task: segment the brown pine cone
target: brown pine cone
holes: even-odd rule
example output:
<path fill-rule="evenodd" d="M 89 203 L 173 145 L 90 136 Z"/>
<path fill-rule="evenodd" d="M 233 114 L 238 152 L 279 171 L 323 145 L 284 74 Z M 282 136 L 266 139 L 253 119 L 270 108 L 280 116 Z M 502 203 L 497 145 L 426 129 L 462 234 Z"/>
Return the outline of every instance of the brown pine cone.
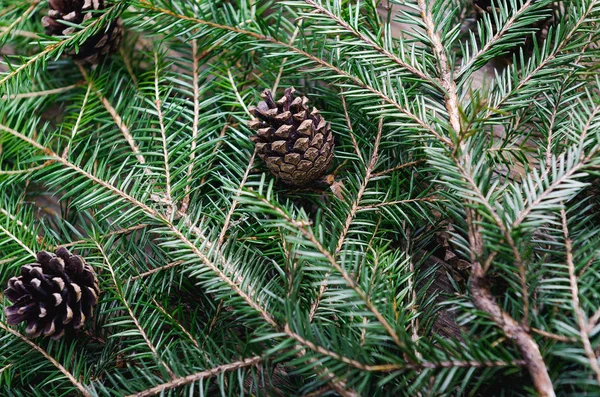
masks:
<path fill-rule="evenodd" d="M 76 31 L 75 27 L 62 23 L 64 21 L 75 24 L 80 24 L 98 15 L 90 11 L 97 10 L 101 10 L 105 8 L 104 0 L 48 0 L 50 8 L 47 16 L 42 17 L 42 24 L 46 29 L 47 35 L 66 36 L 70 35 Z M 120 19 L 113 22 L 106 28 L 88 38 L 77 50 L 73 49 L 69 49 L 66 53 L 72 57 L 76 62 L 87 64 L 97 64 L 102 57 L 118 51 L 123 35 L 123 29 Z"/>
<path fill-rule="evenodd" d="M 4 292 L 6 298 L 14 304 L 5 309 L 9 325 L 15 325 L 23 322 L 27 323 L 26 334 L 31 337 L 36 337 L 42 334 L 53 339 L 58 339 L 63 336 L 66 329 L 78 329 L 82 327 L 86 319 L 92 316 L 93 308 L 98 302 L 99 288 L 96 276 L 92 268 L 79 256 L 70 254 L 66 248 L 59 248 L 54 255 L 43 250 L 37 254 L 37 262 L 22 266 L 20 276 L 11 278 L 8 283 L 8 287 Z"/>
<path fill-rule="evenodd" d="M 255 107 L 250 108 L 251 113 L 258 118 L 248 122 L 250 129 L 257 131 L 257 135 L 250 138 L 255 142 L 258 155 L 264 161 L 271 172 L 287 184 L 299 186 L 305 186 L 325 174 L 332 162 L 334 151 L 334 140 L 330 125 L 318 112 L 314 107 L 311 112 L 307 106 L 308 98 L 294 96 L 295 89 L 292 87 L 285 90 L 284 96 L 276 102 L 273 97 L 270 90 L 266 90 L 260 95 L 264 100 Z"/>

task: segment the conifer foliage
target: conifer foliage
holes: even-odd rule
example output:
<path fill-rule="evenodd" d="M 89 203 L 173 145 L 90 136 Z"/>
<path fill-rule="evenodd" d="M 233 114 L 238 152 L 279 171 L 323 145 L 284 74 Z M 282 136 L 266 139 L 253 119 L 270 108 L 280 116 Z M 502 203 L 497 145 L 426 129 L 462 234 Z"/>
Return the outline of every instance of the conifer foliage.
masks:
<path fill-rule="evenodd" d="M 597 191 L 600 162 L 600 81 L 597 77 L 600 1 L 497 0 L 483 13 L 469 0 L 346 1 L 342 0 L 154 0 L 72 1 L 0 0 L 0 263 L 0 325 L 0 396 L 282 395 L 341 396 L 561 396 L 600 395 L 600 229 Z M 12 308 L 18 277 L 39 279 L 52 259 L 39 251 L 56 252 L 64 260 L 66 273 L 83 263 L 65 250 L 80 256 L 97 275 L 97 304 L 84 325 L 56 340 L 36 337 L 27 324 L 16 324 L 19 309 Z M 257 134 L 256 112 L 284 113 L 293 88 L 320 112 L 295 116 L 312 122 L 311 138 L 324 136 L 316 145 L 328 163 L 300 182 L 287 183 L 280 170 L 274 174 Z M 123 41 L 89 66 L 71 57 L 112 38 L 122 22 Z M 480 79 L 490 61 L 511 53 L 509 64 Z M 81 7 L 50 21 L 44 19 L 57 4 Z M 262 126 L 271 151 L 282 124 Z M 254 108 L 266 86 L 277 101 Z M 309 153 L 287 141 L 283 155 Z M 299 142 L 301 122 L 286 114 L 281 119 L 293 124 Z M 311 181 L 330 171 L 329 186 Z M 43 26 L 65 25 L 56 36 Z M 540 39 L 540 21 L 547 31 Z"/>

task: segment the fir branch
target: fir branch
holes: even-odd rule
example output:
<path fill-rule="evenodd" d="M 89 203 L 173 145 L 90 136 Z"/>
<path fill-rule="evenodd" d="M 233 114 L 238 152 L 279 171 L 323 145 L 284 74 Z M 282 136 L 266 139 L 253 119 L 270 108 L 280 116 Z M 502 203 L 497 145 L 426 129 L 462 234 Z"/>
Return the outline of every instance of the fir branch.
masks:
<path fill-rule="evenodd" d="M 195 155 L 199 131 L 200 105 L 199 80 L 199 65 L 198 44 L 196 39 L 192 39 L 192 75 L 193 101 L 194 105 L 192 127 L 192 138 L 190 152 L 190 162 L 187 173 L 188 181 L 186 188 L 186 194 L 182 202 L 181 209 L 182 213 L 187 213 L 189 205 L 191 191 L 190 187 L 192 175 L 194 168 Z"/>
<path fill-rule="evenodd" d="M 245 35 L 255 39 L 268 42 L 274 44 L 298 54 L 309 60 L 334 72 L 339 76 L 347 80 L 378 97 L 386 103 L 392 106 L 415 123 L 421 128 L 429 133 L 442 143 L 450 147 L 452 146 L 452 142 L 446 137 L 439 134 L 438 131 L 409 110 L 404 107 L 382 92 L 365 83 L 360 79 L 327 62 L 322 59 L 307 52 L 271 37 L 265 36 L 251 31 L 219 24 L 175 13 L 169 10 L 154 6 L 148 3 L 147 0 L 140 0 L 141 4 L 148 9 L 179 19 L 188 21 L 218 29 Z"/>
<path fill-rule="evenodd" d="M 129 316 L 156 360 L 166 371 L 168 373 L 172 380 L 176 379 L 176 375 L 167 363 L 161 358 L 156 349 L 156 348 L 141 325 L 138 319 L 131 308 L 121 288 L 119 280 L 117 278 L 111 261 L 106 254 L 103 247 L 99 244 L 95 243 L 98 250 L 101 253 L 104 263 L 108 268 L 112 278 L 114 287 L 119 299 L 124 306 Z"/>
<path fill-rule="evenodd" d="M 569 279 L 571 290 L 571 298 L 573 309 L 574 310 L 580 333 L 579 335 L 586 355 L 589 361 L 589 364 L 595 374 L 596 380 L 600 387 L 600 366 L 598 358 L 594 351 L 590 341 L 589 324 L 586 320 L 585 315 L 580 305 L 579 298 L 579 293 L 578 280 L 575 271 L 575 267 L 573 259 L 573 253 L 572 242 L 569 236 L 566 211 L 562 208 L 561 215 L 562 227 L 566 253 L 566 260 L 569 272 Z"/>
<path fill-rule="evenodd" d="M 372 174 L 377 162 L 379 154 L 379 144 L 380 144 L 383 131 L 383 119 L 379 119 L 378 128 L 374 146 L 370 161 L 365 172 L 365 175 L 351 208 L 346 218 L 344 225 L 337 242 L 335 250 L 336 257 L 340 252 L 344 244 L 347 235 L 350 229 L 351 224 L 356 215 L 359 210 L 359 206 L 367 187 L 371 179 Z M 319 289 L 319 292 L 311 307 L 310 314 L 311 321 L 313 320 L 321 300 L 327 288 L 327 280 L 331 274 L 330 272 L 325 275 L 324 280 Z"/>
<path fill-rule="evenodd" d="M 146 160 L 143 154 L 141 154 L 140 150 L 135 141 L 131 133 L 129 128 L 125 123 L 117 111 L 103 94 L 96 88 L 96 94 L 103 106 L 111 116 L 119 129 L 122 132 L 123 136 L 140 164 L 145 164 Z M 78 63 L 78 67 L 83 77 L 90 86 L 94 86 L 94 82 L 88 75 L 85 69 Z"/>
<path fill-rule="evenodd" d="M 41 91 L 24 93 L 0 96 L 0 100 L 14 100 L 30 98 L 39 97 L 44 97 L 57 94 L 63 93 L 74 89 L 81 86 L 81 83 L 76 83 L 71 85 L 63 87 Z"/>
<path fill-rule="evenodd" d="M 165 177 L 166 197 L 167 202 L 170 203 L 172 214 L 177 213 L 177 206 L 172 197 L 171 176 L 169 161 L 169 153 L 167 145 L 167 134 L 165 128 L 164 116 L 162 110 L 162 102 L 160 98 L 159 85 L 159 62 L 157 50 L 154 50 L 154 95 L 155 93 L 154 104 L 156 108 L 160 130 L 162 145 L 164 164 Z"/>
<path fill-rule="evenodd" d="M 264 356 L 253 356 L 253 357 L 230 363 L 217 366 L 188 376 L 176 378 L 167 383 L 162 384 L 151 388 L 128 396 L 129 397 L 148 397 L 163 393 L 168 390 L 172 390 L 207 378 L 211 378 L 227 372 L 234 371 L 247 367 L 254 366 L 264 360 Z"/>
<path fill-rule="evenodd" d="M 20 333 L 14 330 L 8 326 L 2 321 L 0 321 L 0 328 L 4 330 L 4 331 L 13 335 L 20 339 L 23 342 L 27 344 L 40 354 L 63 374 L 79 391 L 83 396 L 88 397 L 93 397 L 84 386 L 78 381 L 74 375 L 70 372 L 54 358 L 45 350 L 41 347 Z"/>

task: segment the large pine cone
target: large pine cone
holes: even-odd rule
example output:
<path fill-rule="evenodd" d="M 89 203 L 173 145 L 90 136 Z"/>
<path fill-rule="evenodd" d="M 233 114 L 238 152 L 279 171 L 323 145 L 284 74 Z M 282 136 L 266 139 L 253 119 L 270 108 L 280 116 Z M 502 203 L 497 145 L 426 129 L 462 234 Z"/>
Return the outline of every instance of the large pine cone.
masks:
<path fill-rule="evenodd" d="M 15 325 L 23 322 L 27 323 L 26 334 L 31 337 L 36 337 L 42 334 L 53 339 L 57 339 L 63 336 L 66 328 L 77 329 L 82 327 L 86 319 L 92 316 L 93 307 L 98 301 L 99 288 L 96 276 L 92 268 L 79 256 L 70 254 L 66 248 L 61 248 L 56 251 L 56 255 L 42 251 L 37 254 L 37 262 L 22 266 L 20 276 L 11 278 L 4 293 L 7 299 L 15 304 L 5 309 L 9 325 Z"/>
<path fill-rule="evenodd" d="M 70 35 L 77 30 L 73 27 L 60 22 L 65 21 L 79 25 L 91 18 L 97 17 L 97 14 L 89 11 L 105 9 L 104 0 L 48 0 L 50 8 L 47 16 L 43 17 L 42 24 L 46 29 L 46 34 L 58 36 L 62 35 L 66 36 Z M 123 29 L 120 20 L 115 20 L 110 26 L 91 36 L 80 46 L 77 51 L 73 49 L 66 51 L 74 60 L 81 63 L 94 64 L 98 63 L 101 58 L 117 51 L 121 42 L 123 34 Z"/>
<path fill-rule="evenodd" d="M 332 162 L 334 149 L 334 140 L 330 125 L 318 112 L 314 107 L 311 112 L 307 105 L 308 101 L 306 97 L 294 97 L 295 88 L 287 88 L 283 97 L 275 102 L 270 90 L 266 90 L 260 95 L 264 100 L 259 103 L 257 107 L 251 107 L 250 112 L 258 118 L 250 121 L 248 125 L 253 130 L 257 130 L 257 135 L 250 138 L 255 142 L 258 156 L 264 161 L 271 172 L 288 184 L 299 186 L 306 185 L 323 175 L 327 170 Z"/>

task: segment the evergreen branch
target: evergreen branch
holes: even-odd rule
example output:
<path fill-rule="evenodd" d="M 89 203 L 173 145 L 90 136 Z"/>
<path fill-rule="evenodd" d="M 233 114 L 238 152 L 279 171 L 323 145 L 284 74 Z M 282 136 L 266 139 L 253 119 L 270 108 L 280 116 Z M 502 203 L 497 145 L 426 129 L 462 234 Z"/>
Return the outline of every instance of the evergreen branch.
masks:
<path fill-rule="evenodd" d="M 154 90 L 155 96 L 154 104 L 156 108 L 159 124 L 162 144 L 164 163 L 166 194 L 166 199 L 170 204 L 172 213 L 177 213 L 177 206 L 173 199 L 172 192 L 169 159 L 169 154 L 167 146 L 167 137 L 162 109 L 162 102 L 160 98 L 159 87 L 158 53 L 155 49 L 154 53 L 155 71 L 154 79 Z"/>
<path fill-rule="evenodd" d="M 24 37 L 26 38 L 38 40 L 42 38 L 37 34 L 29 31 L 27 31 L 16 29 L 10 29 L 11 33 L 12 32 L 13 36 L 17 36 Z M 0 26 L 0 32 L 5 32 L 9 30 L 7 27 L 4 27 Z"/>
<path fill-rule="evenodd" d="M 63 152 L 62 157 L 66 159 L 71 145 L 76 136 L 86 108 L 87 102 L 88 104 L 89 95 L 92 89 L 92 84 L 88 83 L 88 87 L 87 88 L 86 93 L 82 102 L 81 108 L 78 115 L 76 122 L 71 132 L 71 140 L 68 146 L 66 146 Z"/>
<path fill-rule="evenodd" d="M 225 239 L 226 234 L 229 227 L 231 219 L 239 202 L 238 201 L 248 177 L 251 170 L 254 165 L 256 154 L 256 150 L 254 150 L 239 186 L 235 195 L 235 197 L 231 205 L 227 214 L 218 240 L 218 244 L 222 245 Z"/>
<path fill-rule="evenodd" d="M 99 236 L 98 239 L 100 240 L 104 239 L 108 237 L 122 235 L 131 233 L 141 229 L 147 228 L 151 225 L 143 223 L 134 226 L 118 230 L 113 231 Z M 57 249 L 61 247 L 66 247 L 66 248 L 88 242 L 90 240 L 77 240 L 68 243 L 57 245 L 55 248 Z"/>
<path fill-rule="evenodd" d="M 276 94 L 284 69 L 284 68 L 288 60 L 288 58 L 287 57 L 282 60 L 281 67 L 280 67 L 271 91 Z M 293 33 L 291 39 L 290 37 L 289 45 L 292 46 L 296 40 L 297 36 L 300 31 L 300 27 L 302 26 L 303 20 L 300 20 Z"/>
<path fill-rule="evenodd" d="M 24 224 L 20 219 L 3 208 L 0 207 L 0 213 L 4 215 L 14 222 L 22 229 L 30 233 L 31 235 L 35 237 L 37 241 L 40 245 L 43 239 L 40 235 L 35 235 L 28 225 Z"/>
<path fill-rule="evenodd" d="M 36 0 L 31 3 L 30 7 L 26 10 L 8 26 L 0 33 L 0 40 L 2 40 L 2 37 L 7 34 L 11 32 L 14 28 L 16 26 L 20 23 L 28 18 L 29 14 L 31 14 L 37 6 L 39 4 L 40 0 Z"/>
<path fill-rule="evenodd" d="M 148 347 L 157 361 L 166 371 L 172 379 L 176 379 L 176 376 L 168 364 L 161 358 L 156 349 L 156 348 L 149 338 L 146 332 L 140 324 L 121 289 L 120 284 L 115 274 L 113 267 L 102 246 L 95 241 L 96 246 L 103 258 L 104 263 L 107 265 L 112 278 L 115 290 L 120 300 L 125 307 L 129 316 Z"/>
<path fill-rule="evenodd" d="M 402 68 L 407 70 L 418 78 L 435 86 L 439 86 L 439 82 L 435 80 L 412 65 L 404 61 L 375 42 L 367 36 L 354 28 L 344 20 L 313 0 L 302 0 L 307 4 L 337 23 L 340 26 L 351 35 L 359 39 L 369 47 L 373 48 L 376 51 L 385 56 Z"/>
<path fill-rule="evenodd" d="M 422 160 L 417 160 L 401 164 L 377 173 L 374 173 L 373 176 L 374 178 L 383 176 L 390 173 L 409 167 L 415 165 L 421 164 L 427 161 L 424 159 L 420 159 Z"/>
<path fill-rule="evenodd" d="M 519 366 L 525 365 L 525 361 L 504 362 L 506 361 L 460 361 L 456 360 L 448 361 L 430 362 L 420 361 L 416 363 L 385 364 L 371 365 L 362 363 L 359 361 L 341 355 L 316 344 L 292 331 L 287 323 L 283 331 L 290 337 L 295 340 L 301 345 L 321 355 L 329 357 L 360 370 L 370 372 L 390 372 L 408 370 L 418 370 L 429 369 L 452 368 L 458 367 L 467 368 L 489 368 L 496 367 Z"/>
<path fill-rule="evenodd" d="M 140 279 L 151 275 L 171 268 L 179 266 L 185 263 L 183 262 L 185 261 L 177 261 L 169 263 L 166 265 L 155 268 L 143 273 L 141 273 L 135 276 L 132 276 L 131 279 L 132 280 Z"/>
<path fill-rule="evenodd" d="M 193 337 L 189 331 L 178 321 L 161 305 L 158 302 L 153 296 L 151 299 L 153 303 L 156 307 L 162 314 L 170 319 L 183 334 L 185 334 L 188 339 L 196 348 L 200 349 L 200 345 L 198 343 Z M 205 352 L 202 353 L 206 356 Z"/>
<path fill-rule="evenodd" d="M 53 89 L 45 90 L 41 91 L 24 93 L 0 96 L 0 100 L 14 100 L 46 96 L 58 94 L 66 92 L 81 86 L 81 83 L 77 83 L 70 85 Z"/>
<path fill-rule="evenodd" d="M 186 214 L 189 205 L 191 190 L 190 185 L 194 167 L 195 153 L 197 145 L 197 141 L 199 132 L 200 103 L 199 82 L 199 73 L 198 44 L 196 39 L 192 39 L 192 75 L 193 97 L 194 108 L 193 112 L 192 131 L 192 139 L 190 151 L 190 163 L 188 167 L 187 178 L 188 176 L 188 182 L 186 186 L 186 193 L 181 206 L 181 211 Z"/>
<path fill-rule="evenodd" d="M 248 36 L 258 40 L 265 41 L 287 49 L 298 54 L 309 60 L 334 72 L 341 77 L 351 82 L 357 86 L 371 93 L 395 108 L 402 114 L 413 121 L 443 144 L 452 148 L 452 142 L 447 138 L 439 134 L 434 128 L 407 109 L 382 92 L 365 83 L 359 78 L 307 52 L 283 42 L 279 41 L 275 38 L 239 28 L 216 23 L 175 13 L 167 9 L 153 6 L 146 0 L 140 0 L 141 4 L 148 9 L 164 14 L 168 15 L 174 18 L 188 21 L 218 29 L 232 32 Z"/>
<path fill-rule="evenodd" d="M 3 130 L 44 152 L 55 161 L 84 176 L 88 179 L 110 191 L 124 200 L 139 208 L 149 216 L 160 221 L 181 241 L 189 247 L 200 260 L 234 291 L 248 303 L 248 305 L 257 311 L 265 321 L 275 328 L 277 328 L 277 324 L 270 314 L 241 289 L 240 285 L 237 284 L 220 269 L 192 242 L 175 226 L 164 216 L 157 211 L 117 188 L 64 159 L 53 152 L 49 149 L 16 131 L 4 126 L 0 124 L 0 130 Z M 197 234 L 207 242 L 207 238 L 203 236 L 202 232 L 198 230 Z M 209 249 L 213 246 L 209 242 Z M 177 213 L 182 216 L 186 214 Z"/>
<path fill-rule="evenodd" d="M 569 272 L 569 278 L 571 290 L 571 299 L 579 329 L 579 335 L 586 355 L 589 361 L 589 364 L 595 374 L 596 380 L 600 387 L 600 365 L 590 341 L 589 326 L 579 302 L 579 293 L 578 282 L 575 270 L 575 266 L 573 260 L 573 255 L 572 242 L 569 236 L 567 221 L 566 211 L 561 208 L 561 218 L 566 254 L 566 260 Z"/>
<path fill-rule="evenodd" d="M 406 348 L 405 344 L 401 341 L 397 333 L 371 300 L 367 293 L 365 293 L 347 271 L 337 262 L 335 258 L 319 241 L 311 231 L 307 228 L 305 223 L 294 219 L 278 207 L 274 206 L 264 198 L 260 198 L 261 202 L 299 230 L 304 237 L 314 245 L 317 249 L 327 260 L 332 268 L 336 270 L 343 278 L 347 286 L 353 290 L 363 302 L 367 308 L 375 317 L 384 328 L 388 334 L 399 348 Z"/>
<path fill-rule="evenodd" d="M 36 166 L 24 169 L 18 170 L 0 170 L 0 175 L 16 175 L 29 174 L 33 172 L 38 171 L 48 166 L 52 162 L 43 162 L 45 163 Z"/>
<path fill-rule="evenodd" d="M 8 326 L 2 321 L 0 321 L 0 328 L 9 333 L 17 337 L 38 352 L 55 367 L 76 387 L 83 396 L 88 397 L 93 397 L 82 384 L 78 381 L 74 375 L 70 372 L 54 358 L 45 350 L 41 347 L 20 333 L 14 330 Z"/>
<path fill-rule="evenodd" d="M 234 371 L 257 364 L 264 360 L 264 356 L 253 356 L 253 357 L 238 361 L 222 365 L 190 375 L 183 377 L 176 378 L 167 383 L 162 384 L 151 388 L 128 396 L 129 397 L 148 397 L 163 393 L 168 390 L 170 390 L 190 384 L 207 378 L 211 378 L 227 372 Z"/>
<path fill-rule="evenodd" d="M 499 40 L 503 39 L 505 35 L 509 32 L 517 20 L 532 7 L 534 0 L 528 0 L 520 6 L 515 14 L 509 17 L 503 25 L 501 29 L 498 29 L 496 33 L 486 42 L 484 46 L 479 49 L 477 53 L 471 55 L 466 63 L 465 62 L 456 73 L 456 80 L 460 80 L 464 75 L 470 72 L 479 59 L 497 44 Z"/>
<path fill-rule="evenodd" d="M 340 396 L 345 397 L 361 397 L 357 392 L 353 390 L 348 388 L 345 380 L 340 379 L 330 371 L 327 367 L 323 367 L 320 363 L 320 361 L 315 358 L 311 357 L 307 359 L 312 365 L 318 368 L 316 371 L 318 375 L 319 375 L 326 379 L 329 386 L 337 392 Z M 307 354 L 305 349 L 300 345 L 297 345 L 296 348 L 298 351 L 297 356 L 301 357 L 305 357 Z"/>
<path fill-rule="evenodd" d="M 531 331 L 537 334 L 556 341 L 567 343 L 572 343 L 577 342 L 577 339 L 570 337 L 565 336 L 556 334 L 539 329 L 532 327 L 531 326 Z"/>
<path fill-rule="evenodd" d="M 1 232 L 6 235 L 12 240 L 20 246 L 32 256 L 36 259 L 36 253 L 30 248 L 20 239 L 8 230 L 1 225 L 0 226 L 0 232 Z"/>
<path fill-rule="evenodd" d="M 422 19 L 426 28 L 426 32 L 429 37 L 433 51 L 437 60 L 440 77 L 441 86 L 445 89 L 446 101 L 446 106 L 450 119 L 450 124 L 459 139 L 460 137 L 461 129 L 459 113 L 459 103 L 456 85 L 453 79 L 451 67 L 449 63 L 445 48 L 437 31 L 431 11 L 425 0 L 418 0 L 418 5 L 420 9 Z"/>
<path fill-rule="evenodd" d="M 593 11 L 595 6 L 600 3 L 596 0 L 592 0 L 585 11 L 562 40 L 551 48 L 551 52 L 543 59 L 539 63 L 533 70 L 529 70 L 525 75 L 520 76 L 520 80 L 516 87 L 494 103 L 494 106 L 490 108 L 482 118 L 482 122 L 488 119 L 497 113 L 497 109 L 501 109 L 504 104 L 511 98 L 512 94 L 518 92 L 534 79 L 537 74 L 546 69 L 569 44 L 571 44 L 571 40 Z M 590 44 L 588 43 L 583 46 L 587 48 Z"/>
<path fill-rule="evenodd" d="M 443 202 L 447 200 L 442 200 L 437 198 L 431 197 L 421 197 L 423 198 L 418 198 L 401 200 L 397 200 L 361 206 L 358 207 L 357 211 L 363 211 L 377 209 L 381 207 L 390 206 L 401 204 L 404 204 L 416 202 Z"/>
<path fill-rule="evenodd" d="M 0 88 L 8 81 L 24 72 L 29 68 L 39 62 L 46 60 L 48 56 L 57 50 L 68 46 L 77 41 L 81 37 L 83 37 L 91 32 L 96 28 L 104 23 L 106 19 L 110 17 L 111 12 L 106 12 L 75 34 L 59 42 L 48 45 L 45 49 L 29 59 L 24 63 L 18 67 L 13 69 L 8 73 L 4 77 L 0 78 Z"/>
<path fill-rule="evenodd" d="M 142 165 L 146 163 L 146 159 L 141 153 L 128 127 L 119 114 L 106 97 L 101 94 L 100 90 L 96 89 L 96 94 L 102 104 L 113 119 L 115 123 L 122 133 L 124 137 L 138 161 Z M 94 85 L 93 80 L 88 75 L 84 68 L 79 63 L 78 66 L 79 69 L 84 78 L 90 85 Z"/>
<path fill-rule="evenodd" d="M 353 146 L 356 153 L 361 162 L 364 163 L 364 159 L 363 158 L 357 142 L 350 118 L 348 112 L 345 96 L 341 93 L 340 97 L 344 113 L 344 115 L 348 129 L 348 133 L 352 141 Z"/>
<path fill-rule="evenodd" d="M 196 245 L 183 235 L 181 231 L 169 223 L 168 227 L 174 235 L 178 237 L 179 240 L 186 244 L 201 261 L 209 268 L 238 295 L 264 319 L 271 326 L 276 329 L 278 328 L 277 324 L 273 317 L 262 307 L 252 299 L 252 296 L 243 291 L 241 287 L 235 281 L 230 278 L 209 259 Z M 240 275 L 239 283 L 243 282 Z"/>
<path fill-rule="evenodd" d="M 352 221 L 355 217 L 359 209 L 359 205 L 366 190 L 367 186 L 371 179 L 371 175 L 376 165 L 379 154 L 379 144 L 380 144 L 383 131 L 383 119 L 380 119 L 379 121 L 377 134 L 370 161 L 365 171 L 365 175 L 349 213 L 348 214 L 344 226 L 336 244 L 335 253 L 336 257 L 339 254 L 343 246 L 350 228 Z M 319 292 L 314 302 L 311 307 L 310 314 L 310 320 L 312 321 L 322 298 L 327 288 L 327 281 L 331 273 L 329 271 L 325 276 L 324 281 L 319 288 Z"/>

